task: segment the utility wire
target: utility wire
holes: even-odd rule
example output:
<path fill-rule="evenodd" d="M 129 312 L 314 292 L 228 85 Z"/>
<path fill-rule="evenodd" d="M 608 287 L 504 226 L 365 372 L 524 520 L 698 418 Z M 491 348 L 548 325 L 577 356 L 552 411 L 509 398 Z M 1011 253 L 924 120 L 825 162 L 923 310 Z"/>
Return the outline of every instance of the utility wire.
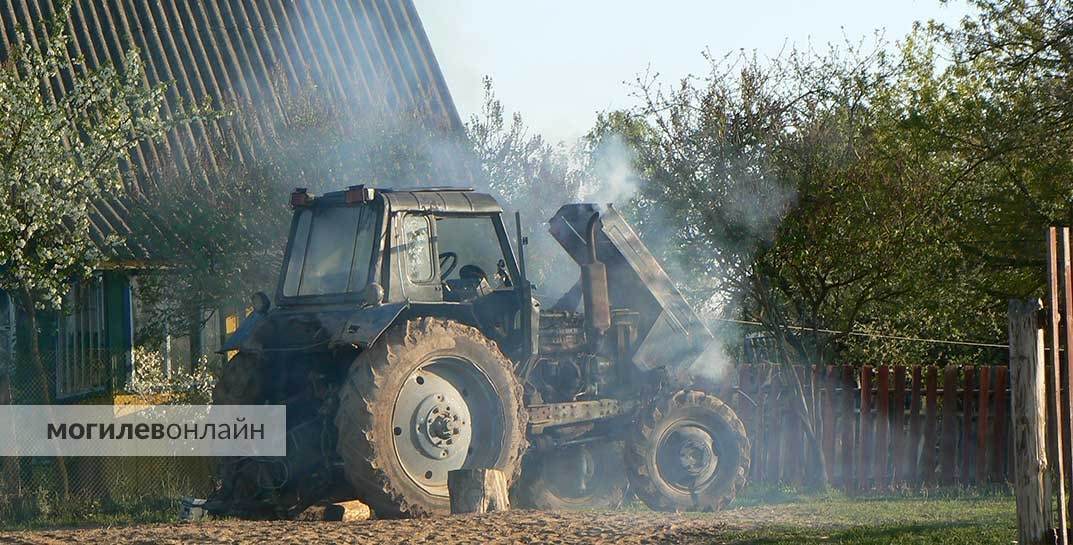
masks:
<path fill-rule="evenodd" d="M 803 331 L 815 331 L 824 333 L 841 334 L 846 334 L 853 336 L 929 343 L 994 348 L 1008 348 L 1009 344 L 1002 344 L 973 341 L 968 341 L 936 339 L 881 334 L 856 331 L 851 331 L 847 332 L 843 331 L 820 328 L 814 328 L 799 326 L 787 325 L 787 329 Z M 720 318 L 712 318 L 712 320 L 739 324 L 760 326 L 765 325 L 760 322 L 754 321 Z"/>

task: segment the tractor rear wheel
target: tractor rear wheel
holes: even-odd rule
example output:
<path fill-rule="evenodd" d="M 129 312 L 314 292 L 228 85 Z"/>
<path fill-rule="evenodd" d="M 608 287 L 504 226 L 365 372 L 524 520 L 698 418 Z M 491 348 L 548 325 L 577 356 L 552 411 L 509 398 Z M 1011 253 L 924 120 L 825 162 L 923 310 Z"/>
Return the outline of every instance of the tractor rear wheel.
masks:
<path fill-rule="evenodd" d="M 212 404 L 217 405 L 245 405 L 258 404 L 264 399 L 258 357 L 247 354 L 240 353 L 223 364 L 212 392 Z M 226 504 L 245 502 L 252 503 L 259 493 L 258 476 L 249 472 L 243 458 L 229 457 L 217 457 L 214 472 L 217 485 L 210 499 Z M 265 511 L 272 511 L 271 507 L 265 507 Z"/>
<path fill-rule="evenodd" d="M 527 459 L 518 492 L 521 503 L 528 507 L 547 510 L 584 509 L 616 509 L 622 505 L 627 487 L 627 482 L 621 442 L 579 444 L 532 454 Z"/>
<path fill-rule="evenodd" d="M 380 517 L 440 515 L 450 511 L 447 483 L 447 472 L 462 468 L 489 468 L 501 470 L 512 483 L 519 473 L 524 450 L 527 416 L 522 401 L 522 388 L 513 371 L 513 365 L 490 340 L 473 327 L 442 319 L 422 318 L 391 327 L 378 342 L 356 358 L 341 389 L 336 424 L 338 434 L 337 451 L 343 462 L 344 472 L 358 494 Z"/>
<path fill-rule="evenodd" d="M 715 397 L 696 390 L 681 390 L 653 405 L 640 419 L 641 428 L 627 443 L 627 463 L 632 489 L 651 509 L 665 511 L 712 511 L 724 508 L 744 486 L 750 463 L 750 445 L 743 425 L 731 408 Z"/>
<path fill-rule="evenodd" d="M 240 353 L 223 364 L 212 393 L 212 403 L 216 405 L 229 405 L 258 404 L 261 399 L 262 390 L 258 362 L 258 358 L 248 354 Z"/>

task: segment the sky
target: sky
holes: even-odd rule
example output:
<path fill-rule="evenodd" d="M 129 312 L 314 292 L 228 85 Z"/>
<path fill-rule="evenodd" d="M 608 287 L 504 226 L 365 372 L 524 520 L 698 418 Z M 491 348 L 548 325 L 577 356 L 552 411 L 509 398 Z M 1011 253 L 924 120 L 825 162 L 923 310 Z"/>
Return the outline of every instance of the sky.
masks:
<path fill-rule="evenodd" d="M 531 129 L 554 142 L 575 140 L 591 127 L 597 112 L 636 105 L 631 84 L 644 72 L 658 73 L 660 82 L 670 84 L 690 74 L 704 75 L 707 65 L 702 53 L 707 49 L 717 56 L 742 49 L 773 57 L 789 46 L 826 48 L 826 44 L 873 37 L 877 31 L 893 42 L 908 33 L 917 19 L 954 23 L 969 12 L 963 0 L 943 4 L 936 0 L 829 0 L 825 1 L 759 0 L 748 2 L 716 0 L 414 0 L 462 119 L 479 112 L 483 101 L 482 77 L 491 76 L 495 91 L 509 113 L 520 112 Z"/>

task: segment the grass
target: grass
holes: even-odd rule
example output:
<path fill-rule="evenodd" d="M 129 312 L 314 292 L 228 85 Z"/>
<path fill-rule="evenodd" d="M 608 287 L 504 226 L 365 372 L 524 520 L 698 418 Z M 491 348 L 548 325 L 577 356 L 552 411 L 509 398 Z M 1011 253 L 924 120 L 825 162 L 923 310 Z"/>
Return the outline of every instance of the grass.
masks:
<path fill-rule="evenodd" d="M 731 544 L 847 544 L 860 545 L 885 544 L 1009 544 L 1016 539 L 1015 506 L 1013 497 L 1006 490 L 959 490 L 955 489 L 876 496 L 849 496 L 839 493 L 820 495 L 804 495 L 790 489 L 750 489 L 732 507 L 741 508 L 739 514 L 748 514 L 755 518 L 751 524 L 732 523 L 727 533 L 712 542 Z M 733 510 L 726 515 L 735 516 Z"/>
<path fill-rule="evenodd" d="M 0 531 L 55 529 L 59 528 L 112 526 L 176 521 L 179 511 L 179 499 L 162 499 L 150 498 L 148 499 L 125 499 L 102 502 L 76 499 L 65 501 L 55 499 L 41 500 L 8 507 L 0 512 Z"/>

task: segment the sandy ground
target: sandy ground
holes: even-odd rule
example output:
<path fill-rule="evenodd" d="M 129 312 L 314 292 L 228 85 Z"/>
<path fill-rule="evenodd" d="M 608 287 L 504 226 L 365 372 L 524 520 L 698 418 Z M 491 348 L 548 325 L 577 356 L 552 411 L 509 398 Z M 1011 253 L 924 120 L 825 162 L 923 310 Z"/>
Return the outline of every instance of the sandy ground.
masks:
<path fill-rule="evenodd" d="M 263 543 L 299 544 L 309 543 L 412 544 L 612 544 L 617 545 L 698 543 L 725 532 L 750 528 L 759 520 L 771 520 L 774 514 L 769 507 L 756 507 L 703 515 L 678 515 L 643 511 L 597 512 L 560 512 L 554 513 L 518 510 L 504 513 L 426 519 L 351 523 L 325 522 L 289 522 L 215 521 L 196 523 L 157 524 L 120 527 L 54 530 L 0 533 L 0 544 L 42 544 L 79 543 L 112 545 L 197 543 L 216 544 Z"/>

